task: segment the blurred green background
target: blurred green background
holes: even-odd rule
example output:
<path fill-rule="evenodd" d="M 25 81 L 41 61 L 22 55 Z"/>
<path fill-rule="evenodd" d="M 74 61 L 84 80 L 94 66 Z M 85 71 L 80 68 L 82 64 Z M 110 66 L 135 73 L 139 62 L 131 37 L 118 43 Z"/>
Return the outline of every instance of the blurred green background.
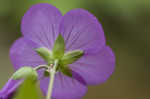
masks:
<path fill-rule="evenodd" d="M 83 8 L 89 11 L 95 15 L 99 20 L 103 26 L 105 33 L 108 45 L 110 45 L 115 53 L 116 57 L 116 70 L 108 81 L 104 84 L 97 86 L 90 86 L 87 95 L 82 99 L 142 99 L 150 99 L 150 41 L 150 0 L 0 0 L 0 65 L 0 89 L 2 87 L 14 71 L 9 58 L 9 49 L 14 40 L 21 36 L 20 29 L 20 25 L 21 19 L 24 14 L 32 4 L 47 2 L 54 5 L 58 8 L 64 13 L 72 9 L 77 8 Z"/>

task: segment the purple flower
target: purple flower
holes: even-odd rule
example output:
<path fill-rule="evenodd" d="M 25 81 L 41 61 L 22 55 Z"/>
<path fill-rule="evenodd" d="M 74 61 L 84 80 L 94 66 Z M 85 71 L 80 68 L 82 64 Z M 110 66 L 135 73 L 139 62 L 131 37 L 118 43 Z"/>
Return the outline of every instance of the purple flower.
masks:
<path fill-rule="evenodd" d="M 22 19 L 21 30 L 23 36 L 17 40 L 12 47 L 10 51 L 10 55 L 11 59 L 13 65 L 16 70 L 24 66 L 31 66 L 35 67 L 39 65 L 47 64 L 32 48 L 37 48 L 44 47 L 52 50 L 55 41 L 59 34 L 61 34 L 65 41 L 66 48 L 65 52 L 76 50 L 80 50 L 84 51 L 84 55 L 80 59 L 73 63 L 68 65 L 71 70 L 72 72 L 72 77 L 69 77 L 63 74 L 62 72 L 58 71 L 55 78 L 53 91 L 52 98 L 57 99 L 71 99 L 79 99 L 86 93 L 87 89 L 87 85 L 94 85 L 104 83 L 111 75 L 114 70 L 115 62 L 115 57 L 111 49 L 106 45 L 104 33 L 101 25 L 95 17 L 87 11 L 82 9 L 78 9 L 72 10 L 63 16 L 59 10 L 53 6 L 49 4 L 39 4 L 32 6 Z M 44 94 L 46 94 L 48 87 L 49 81 L 49 77 L 45 77 L 40 80 L 40 86 Z M 8 92 L 11 88 L 5 87 L 0 93 L 4 90 L 7 90 L 3 93 L 7 96 L 15 90 Z M 43 75 L 43 71 L 39 71 L 39 75 L 41 76 Z M 14 83 L 11 81 L 16 87 L 19 83 Z M 6 85 L 13 87 L 10 82 L 7 82 L 11 85 Z M 7 99 L 6 97 L 1 99 Z M 16 89 L 15 87 L 11 89 Z M 1 93 L 0 97 L 2 97 Z"/>
<path fill-rule="evenodd" d="M 13 99 L 11 97 L 13 96 L 15 92 L 17 87 L 21 84 L 22 81 L 15 80 L 14 81 L 11 77 L 6 84 L 0 92 L 0 99 Z"/>

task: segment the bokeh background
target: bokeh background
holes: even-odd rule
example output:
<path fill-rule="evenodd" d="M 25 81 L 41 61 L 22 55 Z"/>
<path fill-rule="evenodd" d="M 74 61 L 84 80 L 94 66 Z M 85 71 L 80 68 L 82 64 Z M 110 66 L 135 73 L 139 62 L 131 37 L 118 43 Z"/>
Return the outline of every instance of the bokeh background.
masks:
<path fill-rule="evenodd" d="M 107 40 L 107 44 L 111 46 L 116 56 L 116 70 L 108 81 L 104 84 L 96 86 L 90 86 L 87 95 L 82 99 L 142 99 L 150 99 L 150 0 L 0 0 L 0 89 L 6 83 L 8 79 L 14 71 L 9 58 L 9 49 L 14 40 L 21 36 L 20 29 L 20 25 L 21 19 L 24 14 L 28 9 L 28 8 L 34 4 L 46 2 L 54 5 L 58 8 L 64 13 L 72 9 L 77 8 L 83 8 L 89 11 L 95 15 L 99 20 L 103 26 Z"/>

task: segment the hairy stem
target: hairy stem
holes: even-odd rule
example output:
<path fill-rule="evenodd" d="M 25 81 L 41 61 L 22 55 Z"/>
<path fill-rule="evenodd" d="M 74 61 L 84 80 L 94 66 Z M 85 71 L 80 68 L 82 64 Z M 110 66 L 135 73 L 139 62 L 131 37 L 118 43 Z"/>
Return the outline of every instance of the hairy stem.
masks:
<path fill-rule="evenodd" d="M 51 99 L 53 86 L 55 77 L 56 69 L 58 65 L 58 60 L 55 60 L 53 67 L 50 71 L 50 79 L 47 93 L 46 99 Z"/>
<path fill-rule="evenodd" d="M 36 67 L 35 66 L 34 70 L 38 70 L 42 68 L 47 69 L 48 69 L 48 66 L 46 65 L 40 65 Z"/>

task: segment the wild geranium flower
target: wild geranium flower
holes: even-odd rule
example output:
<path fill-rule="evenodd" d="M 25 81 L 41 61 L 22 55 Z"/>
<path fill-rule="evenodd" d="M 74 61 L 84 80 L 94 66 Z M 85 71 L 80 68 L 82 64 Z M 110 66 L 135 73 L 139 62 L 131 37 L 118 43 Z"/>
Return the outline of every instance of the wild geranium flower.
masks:
<path fill-rule="evenodd" d="M 22 37 L 15 41 L 15 42 L 10 50 L 10 57 L 15 69 L 17 70 L 23 66 L 32 66 L 33 68 L 37 68 L 37 66 L 48 66 L 47 69 L 42 69 L 38 71 L 39 76 L 40 80 L 40 85 L 41 89 L 46 96 L 46 92 L 51 92 L 48 90 L 49 82 L 49 78 L 53 85 L 52 95 L 52 99 L 68 99 L 79 99 L 86 93 L 88 85 L 94 85 L 104 83 L 110 76 L 114 70 L 115 62 L 115 58 L 113 53 L 110 47 L 106 45 L 104 33 L 101 25 L 96 18 L 96 17 L 89 13 L 89 12 L 82 9 L 78 9 L 72 10 L 63 16 L 59 10 L 53 6 L 49 4 L 38 4 L 32 6 L 27 12 L 24 16 L 22 20 L 21 27 Z M 7 85 L 4 87 L 0 93 L 0 97 L 5 97 L 9 96 L 14 93 L 16 89 L 20 84 L 20 80 L 14 80 L 10 79 Z M 53 82 L 50 77 L 55 78 Z M 1 98 L 4 99 L 9 99 L 7 98 Z M 52 74 L 49 72 L 53 72 L 55 70 Z"/>

